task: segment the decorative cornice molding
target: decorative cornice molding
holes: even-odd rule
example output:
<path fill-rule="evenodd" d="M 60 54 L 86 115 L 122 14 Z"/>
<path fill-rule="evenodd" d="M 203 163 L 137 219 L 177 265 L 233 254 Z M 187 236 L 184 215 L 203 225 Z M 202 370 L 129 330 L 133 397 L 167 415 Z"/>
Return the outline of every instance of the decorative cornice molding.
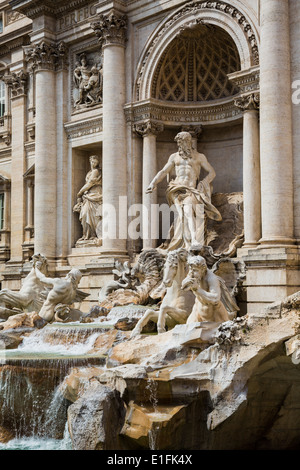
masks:
<path fill-rule="evenodd" d="M 70 140 L 102 132 L 103 128 L 102 118 L 96 117 L 98 118 L 93 118 L 75 122 L 71 122 L 65 123 L 64 127 L 67 134 L 68 141 Z"/>
<path fill-rule="evenodd" d="M 239 89 L 241 94 L 253 92 L 259 92 L 260 80 L 260 71 L 259 67 L 254 67 L 247 70 L 232 73 L 228 75 L 229 80 L 233 82 Z"/>
<path fill-rule="evenodd" d="M 242 111 L 235 106 L 233 97 L 217 103 L 203 103 L 198 105 L 194 103 L 190 105 L 182 104 L 170 104 L 153 99 L 141 102 L 137 102 L 129 105 L 126 105 L 124 109 L 127 122 L 132 124 L 133 126 L 144 122 L 148 120 L 162 123 L 166 126 L 199 126 L 199 123 L 205 125 L 231 121 L 242 117 Z"/>
<path fill-rule="evenodd" d="M 117 10 L 112 9 L 107 15 L 102 14 L 98 16 L 97 20 L 91 23 L 91 27 L 95 33 L 98 38 L 99 42 L 102 47 L 109 45 L 118 45 L 125 46 L 126 39 L 127 21 L 127 16 L 116 11 Z"/>
<path fill-rule="evenodd" d="M 138 123 L 133 125 L 133 130 L 135 133 L 144 137 L 151 135 L 155 135 L 156 136 L 164 130 L 164 126 L 163 123 L 149 119 L 148 119 L 143 122 Z"/>
<path fill-rule="evenodd" d="M 37 18 L 42 15 L 46 15 L 56 17 L 67 12 L 87 4 L 89 0 L 60 0 L 59 2 L 56 0 L 33 0 L 29 1 L 19 0 L 11 0 L 10 4 L 13 10 L 12 14 L 19 12 L 24 15 L 31 19 Z"/>
<path fill-rule="evenodd" d="M 24 47 L 27 65 L 29 71 L 40 70 L 46 69 L 47 70 L 59 70 L 63 68 L 67 68 L 68 64 L 68 49 L 64 42 L 61 42 L 57 44 L 53 43 L 49 43 L 45 41 L 41 41 L 43 42 L 29 46 Z"/>

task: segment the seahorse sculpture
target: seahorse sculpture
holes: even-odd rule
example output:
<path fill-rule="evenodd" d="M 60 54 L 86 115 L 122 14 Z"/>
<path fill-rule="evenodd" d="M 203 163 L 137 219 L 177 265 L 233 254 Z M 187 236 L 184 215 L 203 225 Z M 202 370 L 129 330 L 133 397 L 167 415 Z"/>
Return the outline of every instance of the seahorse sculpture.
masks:
<path fill-rule="evenodd" d="M 118 262 L 117 270 L 114 270 L 114 274 L 120 277 L 118 280 L 112 281 L 102 288 L 98 297 L 100 307 L 110 309 L 115 306 L 126 305 L 132 303 L 142 305 L 146 304 L 150 298 L 157 298 L 157 292 L 154 290 L 161 284 L 163 273 L 163 268 L 165 260 L 165 256 L 155 249 L 150 249 L 142 252 L 137 261 L 131 269 L 128 262 L 122 264 Z M 164 295 L 162 291 L 160 295 Z"/>

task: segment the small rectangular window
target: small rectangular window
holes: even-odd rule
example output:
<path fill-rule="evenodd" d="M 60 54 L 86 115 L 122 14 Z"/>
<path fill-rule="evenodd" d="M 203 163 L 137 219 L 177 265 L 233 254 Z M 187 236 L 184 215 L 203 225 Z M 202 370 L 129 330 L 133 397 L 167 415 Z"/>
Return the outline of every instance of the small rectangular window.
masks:
<path fill-rule="evenodd" d="M 0 193 L 0 230 L 3 230 L 4 226 L 4 197 L 5 197 L 4 193 Z"/>
<path fill-rule="evenodd" d="M 5 84 L 1 79 L 0 81 L 0 117 L 4 116 L 5 112 Z"/>
<path fill-rule="evenodd" d="M 3 31 L 3 15 L 4 14 L 0 13 L 0 35 Z"/>

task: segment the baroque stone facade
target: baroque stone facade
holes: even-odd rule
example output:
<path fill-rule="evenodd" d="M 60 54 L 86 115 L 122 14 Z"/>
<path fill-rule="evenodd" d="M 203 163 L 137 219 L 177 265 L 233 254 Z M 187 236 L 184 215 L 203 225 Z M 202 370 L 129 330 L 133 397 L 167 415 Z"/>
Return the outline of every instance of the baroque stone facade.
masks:
<path fill-rule="evenodd" d="M 193 147 L 206 156 L 216 173 L 212 193 L 243 194 L 244 241 L 235 256 L 247 264 L 244 284 L 248 312 L 299 290 L 300 186 L 298 114 L 300 105 L 293 104 L 291 83 L 300 80 L 299 35 L 300 8 L 297 0 L 268 0 L 194 1 L 172 0 L 145 2 L 141 0 L 38 0 L 0 0 L 0 16 L 3 26 L 0 39 L 0 265 L 3 286 L 18 291 L 33 253 L 41 253 L 47 257 L 50 271 L 61 278 L 73 267 L 80 268 L 83 275 L 80 286 L 90 296 L 85 308 L 89 309 L 97 299 L 99 289 L 113 277 L 114 262 L 132 260 L 144 248 L 155 248 L 168 238 L 162 232 L 162 220 L 151 216 L 151 207 L 166 204 L 166 181 L 153 193 L 145 194 L 150 182 L 176 148 L 175 137 L 180 131 L 189 131 L 193 138 Z M 89 201 L 88 215 L 101 223 L 102 233 L 93 231 L 95 242 L 84 241 L 82 219 L 74 208 L 81 188 L 82 201 Z M 97 177 L 102 179 L 95 183 L 90 163 L 90 156 L 98 157 Z M 97 204 L 90 200 L 90 183 L 97 186 Z M 129 229 L 134 226 L 139 236 L 133 236 Z M 139 219 L 137 207 L 142 207 Z"/>

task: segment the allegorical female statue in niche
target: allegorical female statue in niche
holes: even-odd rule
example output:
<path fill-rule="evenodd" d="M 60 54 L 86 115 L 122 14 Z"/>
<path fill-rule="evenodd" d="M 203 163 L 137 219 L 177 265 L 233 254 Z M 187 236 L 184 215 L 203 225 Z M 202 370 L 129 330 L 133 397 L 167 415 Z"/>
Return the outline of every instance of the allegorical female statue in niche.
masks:
<path fill-rule="evenodd" d="M 98 156 L 93 155 L 89 158 L 91 169 L 87 174 L 85 184 L 79 191 L 77 195 L 77 203 L 72 210 L 79 213 L 79 219 L 82 225 L 83 231 L 83 236 L 76 242 L 82 245 L 90 241 L 97 245 L 101 245 L 102 229 L 102 173 L 100 167 L 100 160 Z"/>

